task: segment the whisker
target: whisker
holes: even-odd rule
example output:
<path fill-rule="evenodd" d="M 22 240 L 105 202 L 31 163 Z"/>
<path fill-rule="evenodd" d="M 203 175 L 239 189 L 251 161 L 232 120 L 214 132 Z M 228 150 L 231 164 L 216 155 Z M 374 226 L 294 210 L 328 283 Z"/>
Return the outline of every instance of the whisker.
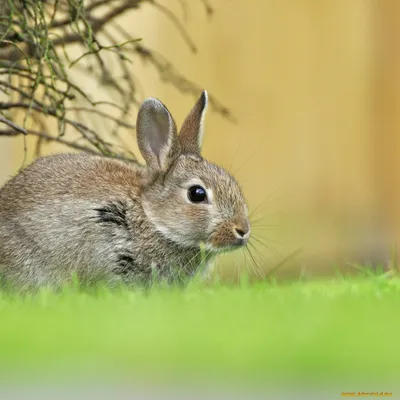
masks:
<path fill-rule="evenodd" d="M 280 189 L 276 189 L 276 190 L 270 193 L 259 203 L 258 204 L 252 211 L 249 216 L 250 218 L 255 215 L 262 205 L 265 205 L 265 202 L 272 199 L 272 197 L 278 193 Z"/>
<path fill-rule="evenodd" d="M 252 273 L 255 273 L 253 264 L 254 264 L 247 244 L 244 248 L 245 263 L 247 274 L 248 272 L 248 276 L 251 276 Z"/>
<path fill-rule="evenodd" d="M 246 252 L 246 248 L 244 247 L 241 252 L 242 254 L 243 264 L 245 267 L 248 272 L 248 265 L 247 267 L 248 259 Z M 238 270 L 238 282 L 240 282 L 240 277 L 241 279 L 243 269 L 241 265 Z M 240 276 L 239 273 L 239 271 L 240 272 Z M 240 268 L 240 271 L 239 270 Z"/>
<path fill-rule="evenodd" d="M 261 261 L 261 262 L 263 261 L 263 257 L 260 251 L 256 248 L 254 244 L 250 243 L 249 244 L 256 253 Z M 265 277 L 265 273 L 264 268 L 262 268 L 258 263 L 258 267 L 260 271 L 260 273 L 263 278 Z"/>
<path fill-rule="evenodd" d="M 234 273 L 233 274 L 235 280 L 235 277 L 238 281 L 239 279 L 239 263 L 237 259 L 235 259 L 234 262 L 235 266 L 234 269 Z"/>
<path fill-rule="evenodd" d="M 231 172 L 231 169 L 238 153 L 238 151 L 241 146 L 241 144 L 243 139 L 241 138 L 239 143 L 237 147 L 232 160 L 230 166 L 229 164 L 228 172 Z"/>
<path fill-rule="evenodd" d="M 284 247 L 284 245 L 280 242 L 274 239 L 272 239 L 268 237 L 262 236 L 261 234 L 253 232 L 252 235 L 253 239 L 257 240 L 256 241 L 260 242 L 260 240 L 264 240 L 268 242 L 273 243 L 279 246 Z"/>
<path fill-rule="evenodd" d="M 202 264 L 202 268 L 203 268 L 201 272 L 202 272 L 203 276 L 204 276 L 207 270 L 207 267 L 211 257 L 210 256 L 212 255 L 212 251 L 211 250 L 210 250 L 207 251 L 206 249 L 204 258 L 205 259 L 201 260 Z M 199 269 L 194 269 L 192 275 L 193 276 L 198 270 Z"/>
<path fill-rule="evenodd" d="M 258 225 L 251 224 L 251 229 L 253 232 L 266 231 L 271 231 L 267 228 L 277 228 L 280 226 L 278 225 L 269 224 L 261 225 L 256 224 Z"/>
<path fill-rule="evenodd" d="M 234 172 L 233 171 L 232 175 L 236 176 L 238 173 L 248 161 L 252 158 L 253 158 L 257 151 L 258 150 L 255 150 L 250 157 L 246 159 L 244 163 Z"/>
<path fill-rule="evenodd" d="M 256 223 L 260 221 L 269 221 L 275 218 L 278 218 L 282 216 L 282 211 L 277 211 L 277 212 L 270 214 L 265 214 L 261 217 L 259 217 L 256 219 L 251 218 L 251 221 L 254 223 Z M 254 217 L 255 215 L 251 216 Z"/>
<path fill-rule="evenodd" d="M 282 259 L 283 258 L 279 251 L 278 251 L 271 246 L 269 246 L 265 243 L 253 236 L 252 235 L 251 240 L 257 241 L 256 242 L 261 245 L 267 250 L 273 254 L 278 258 Z"/>
<path fill-rule="evenodd" d="M 273 227 L 279 227 L 279 225 L 273 224 L 264 224 L 262 225 L 251 223 L 252 230 L 257 229 Z"/>
<path fill-rule="evenodd" d="M 249 254 L 249 258 L 247 258 L 246 267 L 247 272 L 249 275 L 250 276 L 254 270 L 252 263 L 252 261 L 250 253 L 248 248 L 246 245 L 245 249 L 248 256 Z M 251 267 L 251 271 L 249 267 L 249 265 Z"/>
<path fill-rule="evenodd" d="M 249 273 L 248 263 L 247 250 L 247 246 L 243 248 L 243 252 L 244 264 L 245 267 L 247 272 Z M 238 274 L 238 281 L 240 284 L 240 279 L 241 275 L 239 276 Z"/>
<path fill-rule="evenodd" d="M 249 265 L 251 266 L 252 261 L 249 255 L 249 250 L 246 245 L 243 250 L 245 251 L 245 262 L 246 270 L 249 276 L 250 276 L 252 271 L 250 271 Z"/>
<path fill-rule="evenodd" d="M 177 275 L 181 273 L 186 273 L 186 269 L 192 262 L 192 261 L 200 255 L 202 251 L 201 247 L 198 252 L 187 262 L 184 266 L 180 267 L 176 274 Z M 194 274 L 197 269 L 198 268 L 196 268 L 194 268 Z"/>
<path fill-rule="evenodd" d="M 244 248 L 242 248 L 240 253 L 243 259 L 243 260 L 240 264 L 238 258 L 235 258 L 234 262 L 235 268 L 234 266 L 233 276 L 235 280 L 235 282 L 239 282 L 240 280 L 241 265 L 246 262 Z"/>
<path fill-rule="evenodd" d="M 254 251 L 258 257 L 259 259 L 256 264 L 259 272 L 259 276 L 263 279 L 265 278 L 265 274 L 263 266 L 265 265 L 264 262 L 263 257 L 261 253 L 258 249 L 255 248 L 254 244 L 250 244 L 250 246 L 252 249 L 252 255 Z M 254 257 L 256 261 L 257 259 L 257 257 L 255 256 Z"/>
<path fill-rule="evenodd" d="M 260 268 L 256 260 L 248 247 L 246 245 L 246 248 L 254 264 L 254 266 L 253 271 L 254 271 L 256 275 L 260 276 L 262 278 L 263 276 L 259 274 L 259 270 Z"/>

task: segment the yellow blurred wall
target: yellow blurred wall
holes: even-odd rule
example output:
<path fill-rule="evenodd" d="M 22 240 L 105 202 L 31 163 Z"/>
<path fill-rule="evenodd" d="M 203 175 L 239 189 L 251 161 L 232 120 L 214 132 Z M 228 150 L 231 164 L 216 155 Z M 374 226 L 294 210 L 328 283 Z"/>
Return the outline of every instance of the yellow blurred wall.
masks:
<path fill-rule="evenodd" d="M 7 180 L 15 173 L 14 162 L 14 157 L 15 159 L 14 153 L 15 149 L 13 141 L 11 139 L 1 138 L 0 145 L 0 187 Z"/>
<path fill-rule="evenodd" d="M 399 7 L 395 0 L 380 2 L 373 0 L 257 0 L 211 0 L 216 13 L 208 19 L 201 2 L 190 2 L 187 30 L 198 47 L 198 54 L 191 53 L 171 21 L 150 5 L 143 6 L 141 11 L 124 16 L 123 24 L 135 37 L 140 36 L 148 47 L 157 49 L 174 63 L 184 75 L 199 83 L 230 108 L 237 122 L 231 123 L 210 110 L 207 118 L 204 154 L 210 159 L 236 171 L 250 204 L 254 208 L 267 197 L 272 196 L 258 207 L 264 225 L 278 225 L 283 229 L 259 228 L 261 237 L 268 237 L 271 241 L 257 249 L 263 256 L 262 268 L 271 269 L 281 258 L 302 247 L 303 255 L 293 267 L 296 272 L 300 265 L 326 266 L 351 258 L 380 258 L 394 238 L 393 232 L 399 225 L 400 179 L 398 170 L 399 140 L 398 94 L 399 90 L 398 57 L 395 37 L 400 37 L 396 22 L 400 14 Z M 140 77 L 146 96 L 155 96 L 163 99 L 180 124 L 195 99 L 179 93 L 173 86 L 162 83 L 153 69 L 135 63 L 135 75 Z M 14 143 L 14 156 L 12 168 L 9 158 L 11 145 L 2 140 L 0 150 L 0 182 L 21 164 L 21 139 Z M 183 15 L 178 1 L 164 2 L 178 15 Z M 224 261 L 228 270 L 235 255 Z"/>

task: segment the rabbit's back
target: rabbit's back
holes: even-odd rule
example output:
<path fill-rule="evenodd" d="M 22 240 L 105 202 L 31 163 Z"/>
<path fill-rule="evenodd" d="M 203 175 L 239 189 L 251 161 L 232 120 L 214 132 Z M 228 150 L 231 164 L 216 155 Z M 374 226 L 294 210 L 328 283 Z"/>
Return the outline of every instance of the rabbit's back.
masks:
<path fill-rule="evenodd" d="M 138 180 L 141 174 L 141 169 L 139 165 L 104 157 L 81 153 L 82 154 L 61 154 L 40 158 L 8 182 L 0 191 L 0 212 L 18 208 L 22 209 L 29 208 L 39 202 L 56 200 L 64 196 L 73 196 L 81 199 L 96 196 L 107 196 L 117 190 L 126 194 L 138 185 Z"/>
<path fill-rule="evenodd" d="M 123 207 L 137 195 L 139 177 L 142 171 L 137 165 L 86 154 L 65 154 L 39 159 L 15 177 L 0 190 L 0 264 L 5 278 L 18 282 L 19 286 L 26 284 L 39 285 L 49 283 L 60 283 L 68 279 L 74 271 L 83 278 L 88 277 L 92 279 L 109 271 L 116 248 L 126 246 L 125 230 L 115 223 L 111 228 L 98 223 L 101 216 L 107 223 L 107 209 L 102 209 L 105 203 Z M 110 235 L 114 238 L 111 244 Z"/>

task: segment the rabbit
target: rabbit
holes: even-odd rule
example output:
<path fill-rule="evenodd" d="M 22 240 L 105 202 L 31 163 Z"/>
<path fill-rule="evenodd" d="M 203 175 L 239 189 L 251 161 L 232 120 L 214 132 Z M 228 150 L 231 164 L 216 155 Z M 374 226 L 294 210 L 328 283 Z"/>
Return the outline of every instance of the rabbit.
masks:
<path fill-rule="evenodd" d="M 21 288 L 59 287 L 71 281 L 74 275 L 82 282 L 90 283 L 102 281 L 110 285 L 121 283 L 150 283 L 154 274 L 172 283 L 180 277 L 189 278 L 195 274 L 204 257 L 207 265 L 211 264 L 217 254 L 245 246 L 248 242 L 251 230 L 247 205 L 237 181 L 224 169 L 205 160 L 200 154 L 203 136 L 203 124 L 208 102 L 208 92 L 204 91 L 186 118 L 178 135 L 174 120 L 165 105 L 156 98 L 147 98 L 139 109 L 136 126 L 138 146 L 146 165 L 85 153 L 71 153 L 52 155 L 38 159 L 0 188 L 0 274 L 3 280 Z"/>

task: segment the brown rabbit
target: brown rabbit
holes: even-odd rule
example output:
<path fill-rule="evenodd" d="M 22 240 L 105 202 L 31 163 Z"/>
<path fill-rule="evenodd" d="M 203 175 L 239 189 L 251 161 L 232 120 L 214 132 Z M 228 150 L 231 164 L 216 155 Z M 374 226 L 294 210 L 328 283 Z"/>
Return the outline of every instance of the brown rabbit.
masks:
<path fill-rule="evenodd" d="M 237 182 L 229 173 L 203 159 L 200 154 L 203 132 L 203 121 L 207 105 L 207 93 L 203 92 L 183 124 L 178 137 L 174 120 L 167 109 L 159 100 L 152 98 L 145 100 L 139 111 L 137 121 L 137 137 L 140 150 L 148 166 L 87 154 L 60 154 L 39 159 L 12 179 L 0 191 L 0 271 L 5 281 L 21 287 L 59 286 L 71 279 L 73 274 L 86 283 L 103 280 L 110 284 L 121 282 L 150 282 L 154 273 L 171 281 L 178 277 L 193 275 L 200 263 L 200 246 L 203 242 L 209 260 L 219 252 L 236 248 L 246 244 L 250 233 L 250 226 L 246 204 Z"/>

